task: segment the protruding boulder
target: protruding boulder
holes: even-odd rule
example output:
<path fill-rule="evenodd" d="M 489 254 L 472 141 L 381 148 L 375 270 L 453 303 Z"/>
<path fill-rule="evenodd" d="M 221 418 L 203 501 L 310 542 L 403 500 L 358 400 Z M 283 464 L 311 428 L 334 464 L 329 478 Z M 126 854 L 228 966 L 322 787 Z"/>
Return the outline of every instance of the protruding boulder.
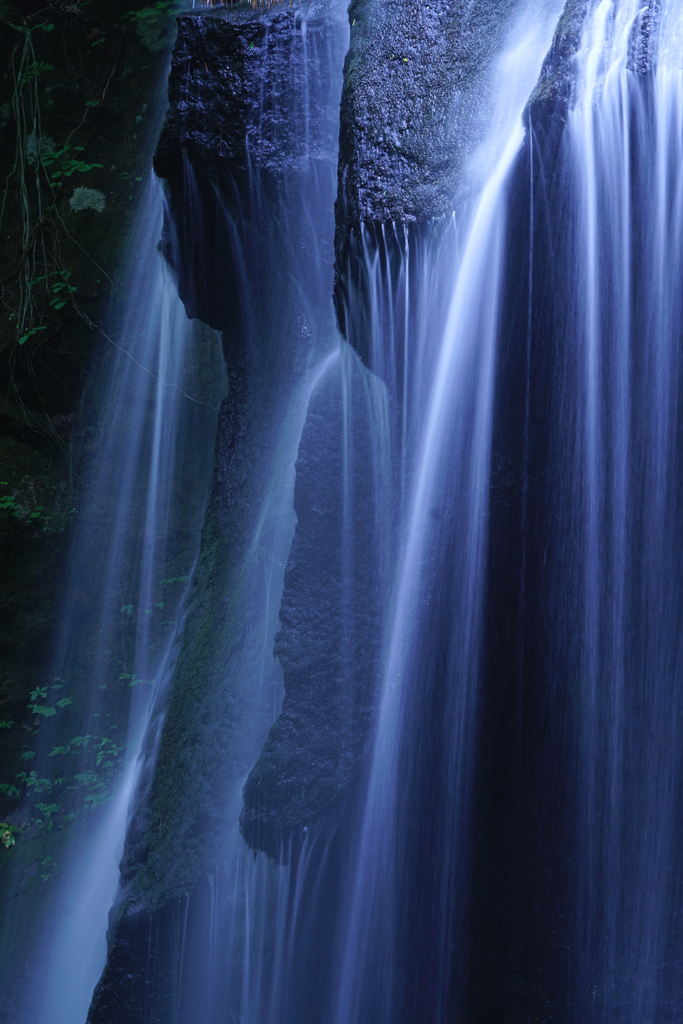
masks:
<path fill-rule="evenodd" d="M 368 346 L 370 323 L 366 267 L 376 249 L 382 225 L 423 224 L 449 215 L 478 182 L 469 162 L 488 125 L 493 97 L 491 72 L 509 34 L 510 23 L 521 7 L 520 0 L 352 0 L 349 9 L 351 40 L 345 67 L 341 112 L 338 196 L 336 206 L 335 304 L 340 328 L 370 367 L 377 370 Z M 390 248 L 395 248 L 399 234 L 390 231 Z"/>
<path fill-rule="evenodd" d="M 355 779 L 364 763 L 375 706 L 380 652 L 383 638 L 382 614 L 391 544 L 390 516 L 378 520 L 377 511 L 389 499 L 387 467 L 382 461 L 382 437 L 371 411 L 381 406 L 385 389 L 347 349 L 345 370 L 338 358 L 327 371 L 312 395 L 298 453 L 294 502 L 298 521 L 286 571 L 275 652 L 281 663 L 286 691 L 282 710 L 245 785 L 241 829 L 249 844 L 276 857 L 283 856 L 290 838 L 298 836 Z"/>

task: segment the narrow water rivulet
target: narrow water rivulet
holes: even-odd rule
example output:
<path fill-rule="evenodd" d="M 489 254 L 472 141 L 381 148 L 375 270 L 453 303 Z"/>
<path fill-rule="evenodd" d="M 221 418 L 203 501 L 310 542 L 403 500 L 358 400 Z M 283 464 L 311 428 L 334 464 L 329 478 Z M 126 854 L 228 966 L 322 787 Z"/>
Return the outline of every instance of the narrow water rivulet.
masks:
<path fill-rule="evenodd" d="M 198 6 L 181 14 L 170 74 L 169 106 L 131 253 L 130 287 L 116 314 L 94 466 L 76 526 L 45 704 L 83 688 L 75 743 L 48 720 L 35 752 L 34 798 L 53 791 L 52 763 L 69 758 L 91 816 L 58 822 L 67 864 L 31 928 L 4 910 L 1 950 L 27 949 L 26 982 L 14 983 L 11 1005 L 37 1024 L 609 1024 L 675 1024 L 683 1013 L 683 788 L 680 620 L 683 612 L 681 419 L 683 296 L 683 2 L 620 0 L 474 1 L 314 0 L 302 6 Z M 112 763 L 105 796 L 87 750 Z"/>

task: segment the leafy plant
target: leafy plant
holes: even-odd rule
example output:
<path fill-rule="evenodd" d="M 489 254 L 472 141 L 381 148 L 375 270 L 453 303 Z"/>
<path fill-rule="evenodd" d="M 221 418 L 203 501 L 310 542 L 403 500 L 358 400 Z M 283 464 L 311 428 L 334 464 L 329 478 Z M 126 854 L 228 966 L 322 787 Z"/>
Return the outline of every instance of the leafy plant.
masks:
<path fill-rule="evenodd" d="M 132 12 L 127 16 L 134 22 L 137 35 L 148 48 L 153 51 L 159 51 L 172 45 L 175 38 L 175 13 L 179 6 L 176 0 L 157 0 L 157 2 L 136 12 Z"/>
<path fill-rule="evenodd" d="M 41 61 L 33 61 L 25 65 L 20 77 L 19 82 L 20 86 L 35 80 L 48 71 L 55 70 L 52 64 Z"/>
<path fill-rule="evenodd" d="M 65 178 L 70 177 L 75 173 L 85 173 L 94 169 L 104 167 L 99 163 L 87 163 L 71 154 L 84 151 L 84 146 L 72 146 L 68 143 L 63 147 L 41 155 L 40 162 L 43 167 L 51 169 L 49 175 L 50 182 L 54 185 L 60 184 Z"/>
<path fill-rule="evenodd" d="M 72 703 L 71 698 L 65 698 L 60 701 L 54 706 L 47 706 L 35 704 L 31 706 L 32 713 L 46 717 L 50 717 L 57 714 L 57 708 L 62 708 Z"/>
<path fill-rule="evenodd" d="M 0 500 L 0 510 L 8 510 L 14 517 L 24 519 L 36 519 L 40 518 L 44 510 L 44 505 L 36 506 L 30 511 L 24 508 L 17 500 L 15 494 L 3 496 Z M 0 484 L 7 486 L 6 482 L 0 480 Z"/>
<path fill-rule="evenodd" d="M 22 501 L 17 500 L 17 495 L 14 493 L 0 498 L 0 510 L 7 511 L 15 518 L 19 519 L 25 522 L 29 522 L 43 518 L 43 514 L 45 510 L 45 505 L 34 505 L 29 498 Z M 8 486 L 5 481 L 0 481 L 0 485 Z M 34 492 L 33 500 L 36 496 Z"/>
<path fill-rule="evenodd" d="M 26 784 L 27 788 L 32 789 L 37 793 L 48 792 L 52 790 L 53 784 L 57 785 L 65 780 L 54 780 L 43 778 L 38 778 L 36 771 L 31 771 L 28 775 L 25 771 L 17 774 L 18 779 Z"/>
<path fill-rule="evenodd" d="M 154 679 L 146 679 L 138 677 L 137 674 L 132 674 L 124 673 L 118 676 L 120 681 L 128 681 L 128 685 L 131 687 L 135 687 L 139 684 L 144 684 L 153 685 L 155 681 Z"/>
<path fill-rule="evenodd" d="M 43 816 L 37 820 L 36 824 L 38 824 L 42 831 L 51 831 L 54 826 L 53 815 L 60 809 L 58 804 L 54 803 L 47 804 L 43 802 L 36 804 L 36 810 Z M 43 880 L 47 880 L 45 877 Z"/>
<path fill-rule="evenodd" d="M 48 881 L 56 873 L 57 867 L 56 861 L 50 856 L 46 857 L 39 865 L 42 870 L 40 874 L 40 878 L 44 882 Z"/>
<path fill-rule="evenodd" d="M 7 849 L 16 844 L 15 836 L 21 831 L 20 827 L 4 822 L 0 823 L 0 842 Z"/>
<path fill-rule="evenodd" d="M 96 759 L 96 766 L 102 765 L 103 769 L 113 768 L 117 759 L 123 751 L 123 747 L 116 745 L 110 737 L 103 737 L 98 746 L 98 751 Z"/>
<path fill-rule="evenodd" d="M 40 332 L 47 330 L 47 326 L 40 326 L 26 330 L 21 334 L 17 340 L 19 345 L 24 345 L 28 339 Z"/>
<path fill-rule="evenodd" d="M 68 697 L 63 698 L 56 702 L 55 706 L 50 706 L 38 703 L 39 700 L 45 700 L 47 696 L 47 687 L 37 687 L 31 694 L 31 702 L 28 706 L 30 711 L 34 714 L 44 717 L 51 717 L 57 714 L 57 709 L 61 709 L 73 703 L 72 699 Z M 63 689 L 59 686 L 52 689 Z"/>
<path fill-rule="evenodd" d="M 54 747 L 49 756 L 72 753 L 78 750 L 85 749 L 96 737 L 90 734 L 73 737 L 66 746 L 60 746 Z"/>

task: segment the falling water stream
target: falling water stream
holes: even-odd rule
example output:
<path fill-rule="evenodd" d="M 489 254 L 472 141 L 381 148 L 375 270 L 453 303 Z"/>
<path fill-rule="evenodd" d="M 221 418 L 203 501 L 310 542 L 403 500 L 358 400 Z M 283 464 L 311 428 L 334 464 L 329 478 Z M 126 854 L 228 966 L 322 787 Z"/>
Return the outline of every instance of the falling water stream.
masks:
<path fill-rule="evenodd" d="M 158 182 L 151 176 L 140 207 L 125 282 L 126 300 L 110 325 L 105 358 L 108 381 L 87 430 L 93 437 L 92 470 L 86 484 L 64 584 L 65 599 L 43 701 L 48 704 L 67 694 L 75 743 L 68 743 L 49 720 L 40 732 L 32 766 L 38 778 L 60 774 L 67 777 L 50 788 L 51 801 L 67 795 L 57 790 L 80 780 L 87 793 L 85 818 L 70 829 L 71 841 L 61 850 L 56 884 L 43 915 L 43 932 L 30 960 L 19 967 L 7 954 L 7 991 L 22 986 L 14 1004 L 32 1020 L 54 1024 L 85 1018 L 93 988 L 105 962 L 107 915 L 117 888 L 118 867 L 150 700 L 166 685 L 173 660 L 173 639 L 182 611 L 182 595 L 197 552 L 198 534 L 210 472 L 217 411 L 226 383 L 217 334 L 188 320 L 166 263 L 157 251 L 163 215 L 163 195 Z M 108 759 L 115 773 L 105 789 L 96 772 L 93 750 L 99 743 L 96 767 Z M 11 944 L 24 922 L 8 921 L 2 937 Z M 30 978 L 36 969 L 39 983 L 24 984 L 22 970 Z"/>
<path fill-rule="evenodd" d="M 331 308 L 336 150 L 315 134 L 314 113 L 336 118 L 348 32 L 342 3 L 323 4 L 296 16 L 297 52 L 306 84 L 293 116 L 300 148 L 273 203 L 254 156 L 242 205 L 221 211 L 230 227 L 247 338 L 268 404 L 258 509 L 239 564 L 246 590 L 244 633 L 225 671 L 238 680 L 233 780 L 223 809 L 228 826 L 220 864 L 170 911 L 169 935 L 149 941 L 143 1021 L 167 1024 L 529 1024 L 673 1024 L 683 1016 L 683 729 L 681 623 L 683 614 L 681 336 L 683 320 L 683 3 L 671 0 L 644 8 L 633 0 L 589 0 L 569 66 L 570 96 L 559 118 L 534 91 L 563 8 L 558 0 L 518 8 L 486 86 L 495 98 L 466 169 L 467 187 L 450 217 L 421 231 L 401 224 L 363 225 L 370 339 L 340 338 Z M 67 589 L 79 595 L 64 615 L 50 676 L 67 688 L 73 662 L 91 678 L 81 729 L 96 736 L 109 706 L 113 652 L 125 636 L 116 674 L 130 692 L 130 724 L 116 793 L 72 850 L 35 955 L 46 967 L 24 1010 L 36 1024 L 83 1022 L 105 958 L 105 934 L 129 812 L 147 799 L 140 778 L 153 772 L 184 621 L 184 589 L 196 559 L 218 407 L 228 387 L 215 333 L 187 319 L 169 268 L 156 250 L 163 208 L 161 189 L 151 186 L 140 217 L 129 290 L 110 363 L 97 460 L 74 545 Z M 359 659 L 376 696 L 361 771 L 317 818 L 270 856 L 249 850 L 238 829 L 243 786 L 273 723 L 289 713 L 283 686 L 293 636 L 325 629 L 334 604 L 338 637 L 329 647 L 329 671 L 339 689 L 339 736 L 351 735 Z M 272 274 L 265 299 L 250 280 L 254 253 L 274 238 L 287 275 Z M 321 603 L 291 610 L 302 566 L 316 542 L 323 553 L 312 575 Z M 294 369 L 266 368 L 266 336 L 276 335 Z M 96 642 L 81 651 L 84 601 Z M 324 64 L 334 85 L 325 92 L 316 71 Z M 47 730 L 35 764 L 51 757 Z M 374 638 L 368 655 L 357 638 L 365 628 Z M 309 30 L 322 10 L 328 35 Z M 171 608 L 164 633 L 153 609 Z M 371 352 L 367 369 L 352 348 Z"/>
<path fill-rule="evenodd" d="M 564 470 L 566 498 L 572 490 L 578 534 L 573 558 L 580 559 L 583 620 L 577 640 L 579 719 L 579 892 L 576 939 L 580 951 L 575 1013 L 585 1021 L 676 1020 L 683 1007 L 680 910 L 681 859 L 680 653 L 681 594 L 680 344 L 683 309 L 680 286 L 683 203 L 683 11 L 677 2 L 663 3 L 655 14 L 646 54 L 648 67 L 638 67 L 638 36 L 645 13 L 637 3 L 602 3 L 590 10 L 577 63 L 577 101 L 571 115 L 567 141 L 576 193 L 575 238 L 566 255 L 576 269 L 569 280 L 577 361 L 574 387 L 579 421 L 574 465 Z M 566 558 L 569 541 L 561 541 Z"/>
<path fill-rule="evenodd" d="M 92 990 L 106 958 L 106 920 L 115 892 L 130 799 L 135 785 L 138 757 L 154 689 L 164 689 L 173 659 L 174 615 L 182 617 L 181 588 L 176 585 L 175 601 L 159 601 L 172 588 L 161 584 L 172 564 L 188 579 L 196 552 L 197 529 L 208 483 L 217 409 L 225 384 L 216 334 L 188 320 L 167 266 L 156 249 L 161 230 L 163 204 L 160 186 L 151 180 L 141 207 L 137 234 L 132 242 L 128 296 L 123 317 L 118 327 L 101 423 L 102 441 L 73 547 L 67 587 L 88 593 L 88 607 L 94 607 L 96 640 L 87 666 L 89 702 L 81 722 L 82 734 L 98 734 L 112 705 L 112 662 L 121 666 L 114 676 L 131 694 L 127 735 L 116 737 L 123 750 L 121 774 L 110 803 L 65 857 L 54 916 L 40 952 L 44 990 L 31 992 L 32 1019 L 52 1024 L 85 1018 Z M 72 664 L 83 659 L 78 650 L 84 639 L 83 605 L 75 601 L 65 615 L 51 669 L 52 677 L 69 682 Z M 122 615 L 131 622 L 136 642 L 127 662 L 119 662 L 118 635 Z M 162 609 L 167 619 L 165 627 L 152 620 Z M 38 751 L 38 767 L 49 751 Z M 183 543 L 186 530 L 192 539 Z"/>

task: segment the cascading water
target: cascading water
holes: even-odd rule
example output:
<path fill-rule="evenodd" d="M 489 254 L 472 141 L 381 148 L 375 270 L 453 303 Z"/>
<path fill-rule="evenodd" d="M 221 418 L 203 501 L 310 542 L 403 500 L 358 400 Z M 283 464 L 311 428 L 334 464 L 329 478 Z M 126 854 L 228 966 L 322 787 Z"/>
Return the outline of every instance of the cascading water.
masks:
<path fill-rule="evenodd" d="M 572 539 L 559 530 L 561 560 L 575 559 L 578 604 L 574 687 L 577 701 L 579 857 L 575 936 L 578 971 L 574 1013 L 584 1021 L 675 1020 L 683 1010 L 680 914 L 681 853 L 680 816 L 680 599 L 680 343 L 683 309 L 680 292 L 683 183 L 683 66 L 681 44 L 683 10 L 673 1 L 647 12 L 637 4 L 604 2 L 589 10 L 577 59 L 576 101 L 568 122 L 566 156 L 572 187 L 565 254 L 572 314 L 575 368 L 562 382 L 563 402 L 574 404 L 577 427 L 573 462 L 562 467 L 563 501 L 576 528 Z"/>
<path fill-rule="evenodd" d="M 517 9 L 485 89 L 498 99 L 479 125 L 453 215 L 430 225 L 373 222 L 358 225 L 362 288 L 347 295 L 345 342 L 332 323 L 332 214 L 335 179 L 334 121 L 348 36 L 341 5 L 322 3 L 291 13 L 226 12 L 231 30 L 262 42 L 279 73 L 264 70 L 245 134 L 246 172 L 232 195 L 217 196 L 185 160 L 183 222 L 169 199 L 167 241 L 186 302 L 230 311 L 223 332 L 231 389 L 220 420 L 215 479 L 181 641 L 160 640 L 152 616 L 158 579 L 190 574 L 169 556 L 163 532 L 190 452 L 213 424 L 212 399 L 177 354 L 190 345 L 179 299 L 161 261 L 129 306 L 132 319 L 146 308 L 134 360 L 117 354 L 107 406 L 112 414 L 82 531 L 94 524 L 105 483 L 130 506 L 97 556 L 100 587 L 92 677 L 110 686 L 111 622 L 124 616 L 120 680 L 167 680 L 153 707 L 141 764 L 135 765 L 145 700 L 140 698 L 119 795 L 72 857 L 39 954 L 50 964 L 29 1013 L 46 1024 L 83 1019 L 103 953 L 104 916 L 116 881 L 102 854 L 121 842 L 130 794 L 137 787 L 111 925 L 111 954 L 87 1019 L 93 1023 L 375 1024 L 462 1021 L 471 1024 L 673 1024 L 683 1013 L 683 963 L 679 625 L 683 604 L 678 523 L 683 483 L 678 465 L 683 191 L 683 15 L 679 0 L 641 8 L 632 0 L 570 1 L 550 45 L 560 3 Z M 201 253 L 215 225 L 191 221 L 214 202 L 235 271 L 229 303 Z M 67 615 L 51 677 L 67 681 L 81 623 Z M 55 1012 L 67 967 L 85 943 L 95 951 Z M 73 579 L 95 576 L 87 549 L 76 540 Z M 185 525 L 184 553 L 194 552 L 198 514 Z M 154 246 L 161 225 L 151 218 L 140 251 Z M 194 476 L 197 496 L 207 480 L 209 456 Z M 142 472 L 151 484 L 135 505 Z M 48 731 L 36 758 L 50 757 Z M 100 736 L 85 715 L 81 733 Z"/>
<path fill-rule="evenodd" d="M 415 303 L 418 312 L 406 315 L 405 347 L 416 359 L 404 358 L 418 398 L 404 395 L 401 440 L 415 439 L 403 454 L 401 479 L 409 481 L 400 560 L 389 618 L 380 711 L 363 815 L 343 920 L 334 1020 L 447 1020 L 464 1010 L 467 961 L 466 920 L 470 854 L 467 837 L 477 712 L 492 415 L 493 382 L 501 296 L 508 176 L 523 139 L 519 117 L 546 50 L 557 11 L 550 7 L 521 17 L 525 29 L 511 27 L 511 45 L 496 70 L 508 87 L 493 115 L 490 139 L 476 154 L 474 166 L 491 174 L 463 232 L 462 253 L 452 239 L 433 248 L 428 270 L 404 305 Z M 443 305 L 434 299 L 443 278 L 453 286 L 450 308 L 441 324 L 435 314 Z M 411 326 L 424 336 L 426 323 L 430 335 L 442 338 L 440 350 L 414 342 Z M 392 336 L 391 319 L 381 320 L 378 329 Z M 491 152 L 503 150 L 491 172 Z M 455 234 L 455 218 L 446 231 Z"/>
<path fill-rule="evenodd" d="M 188 320 L 165 262 L 156 249 L 161 234 L 163 199 L 159 185 L 150 179 L 133 238 L 124 309 L 112 322 L 105 361 L 108 375 L 90 455 L 93 467 L 78 519 L 64 587 L 65 602 L 46 685 L 37 700 L 56 708 L 39 731 L 31 762 L 44 830 L 76 820 L 58 846 L 60 861 L 48 856 L 47 875 L 58 872 L 47 908 L 43 908 L 40 935 L 24 936 L 25 924 L 15 913 L 2 932 L 7 945 L 5 991 L 18 1018 L 51 1024 L 85 1018 L 93 988 L 105 961 L 107 916 L 115 893 L 130 798 L 135 784 L 136 764 L 152 694 L 163 690 L 173 658 L 172 645 L 178 619 L 182 617 L 182 595 L 193 564 L 210 471 L 217 410 L 226 382 L 216 334 Z M 14 958 L 29 942 L 26 961 L 19 970 Z M 34 855 L 40 857 L 40 837 L 33 839 Z M 26 862 L 17 865 L 26 877 Z"/>

